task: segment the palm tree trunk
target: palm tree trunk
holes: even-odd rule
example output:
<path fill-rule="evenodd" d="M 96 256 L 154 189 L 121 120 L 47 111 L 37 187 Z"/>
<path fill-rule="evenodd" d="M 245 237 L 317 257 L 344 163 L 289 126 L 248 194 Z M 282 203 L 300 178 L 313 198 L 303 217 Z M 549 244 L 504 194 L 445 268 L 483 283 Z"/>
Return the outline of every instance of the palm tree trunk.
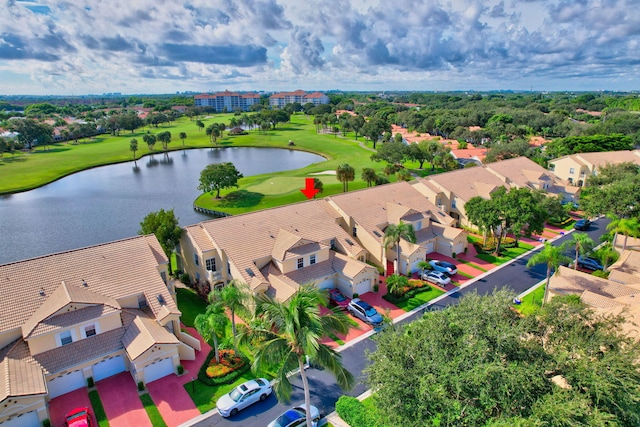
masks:
<path fill-rule="evenodd" d="M 237 355 L 238 352 L 237 343 L 236 335 L 237 337 L 235 318 L 235 309 L 233 308 L 232 307 L 231 312 L 232 332 L 234 344 L 234 349 Z"/>
<path fill-rule="evenodd" d="M 219 363 L 220 363 L 220 359 L 218 347 L 217 337 L 215 332 L 212 334 L 213 336 L 214 351 L 216 362 Z"/>
<path fill-rule="evenodd" d="M 396 265 L 396 269 L 395 273 L 398 274 L 400 274 L 400 245 L 399 247 L 400 240 L 396 241 L 397 252 Z"/>
<path fill-rule="evenodd" d="M 549 288 L 551 273 L 551 264 L 548 264 L 547 269 L 546 280 L 546 284 L 543 299 L 541 306 L 545 306 L 544 305 L 548 297 Z"/>
<path fill-rule="evenodd" d="M 298 357 L 300 373 L 303 385 L 303 389 L 304 393 L 305 403 L 306 421 L 307 427 L 312 427 L 311 417 L 310 410 L 310 395 L 308 381 L 304 367 L 304 363 L 303 356 Z"/>

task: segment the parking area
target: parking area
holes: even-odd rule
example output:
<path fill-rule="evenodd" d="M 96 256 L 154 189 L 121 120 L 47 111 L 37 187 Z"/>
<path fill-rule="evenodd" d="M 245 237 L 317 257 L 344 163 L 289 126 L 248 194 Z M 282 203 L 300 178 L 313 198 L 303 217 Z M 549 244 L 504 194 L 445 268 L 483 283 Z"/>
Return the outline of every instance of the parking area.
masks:
<path fill-rule="evenodd" d="M 87 388 L 82 388 L 52 399 L 49 403 L 50 420 L 53 427 L 62 427 L 66 426 L 65 415 L 76 408 L 83 407 L 89 407 L 92 415 L 92 425 L 98 426 L 94 413 L 89 397 Z"/>
<path fill-rule="evenodd" d="M 110 427 L 151 427 L 152 425 L 138 395 L 137 386 L 133 378 L 129 372 L 123 372 L 114 376 L 107 378 L 96 383 L 96 387 L 100 396 Z"/>

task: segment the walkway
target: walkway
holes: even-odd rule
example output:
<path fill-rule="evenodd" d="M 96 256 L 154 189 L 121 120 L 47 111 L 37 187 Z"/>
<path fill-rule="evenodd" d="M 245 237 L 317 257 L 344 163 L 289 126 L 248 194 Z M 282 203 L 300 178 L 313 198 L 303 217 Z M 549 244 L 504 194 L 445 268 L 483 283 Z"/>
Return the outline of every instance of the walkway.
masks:
<path fill-rule="evenodd" d="M 137 392 L 137 387 L 130 372 L 124 372 L 97 382 L 96 386 L 108 420 L 111 427 L 151 427 L 152 425 Z"/>

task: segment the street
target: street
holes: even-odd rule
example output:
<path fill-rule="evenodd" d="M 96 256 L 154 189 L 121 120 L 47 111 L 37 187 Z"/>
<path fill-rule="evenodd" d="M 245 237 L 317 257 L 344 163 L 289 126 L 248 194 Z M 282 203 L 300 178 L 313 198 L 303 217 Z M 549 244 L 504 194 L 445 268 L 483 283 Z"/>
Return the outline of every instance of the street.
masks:
<path fill-rule="evenodd" d="M 317 369 L 311 368 L 307 370 L 313 405 L 317 406 L 322 414 L 328 414 L 334 410 L 337 399 L 342 395 L 358 396 L 368 389 L 363 371 L 367 364 L 366 353 L 375 350 L 375 342 L 369 338 L 352 345 L 341 352 L 344 366 L 359 379 L 355 388 L 348 392 L 342 391 L 335 383 L 331 374 Z M 449 305 L 456 304 L 461 296 L 471 292 L 477 292 L 483 295 L 491 292 L 496 288 L 508 288 L 519 294 L 546 278 L 546 265 L 538 265 L 530 269 L 526 268 L 526 263 L 535 252 L 531 252 L 522 258 L 507 265 L 480 279 L 430 306 L 429 310 L 442 309 Z M 206 419 L 192 425 L 200 427 L 219 426 L 263 427 L 291 406 L 303 405 L 304 398 L 300 379 L 297 375 L 294 384 L 295 389 L 289 405 L 278 403 L 274 395 L 264 402 L 258 403 L 244 410 L 233 418 L 225 419 L 216 413 Z M 609 221 L 605 217 L 593 222 L 588 234 L 598 245 Z M 423 315 L 419 310 L 401 322 L 411 322 Z M 553 245 L 559 245 L 570 239 L 571 233 L 553 241 Z M 567 255 L 572 257 L 573 252 L 568 250 Z"/>

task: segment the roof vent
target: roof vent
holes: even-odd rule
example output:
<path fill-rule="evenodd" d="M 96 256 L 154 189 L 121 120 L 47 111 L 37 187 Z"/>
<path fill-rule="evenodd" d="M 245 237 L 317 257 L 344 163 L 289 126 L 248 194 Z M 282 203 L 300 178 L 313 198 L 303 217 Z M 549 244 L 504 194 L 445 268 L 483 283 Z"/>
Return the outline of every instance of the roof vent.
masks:
<path fill-rule="evenodd" d="M 45 296 L 45 292 L 44 288 L 41 288 L 39 292 L 40 296 Z"/>
<path fill-rule="evenodd" d="M 345 239 L 345 240 L 349 245 L 353 246 L 355 244 L 349 239 Z"/>
<path fill-rule="evenodd" d="M 374 230 L 373 233 L 375 235 L 378 237 L 382 237 L 382 236 L 378 231 Z"/>
<path fill-rule="evenodd" d="M 158 294 L 157 297 L 158 302 L 162 305 L 165 305 L 165 301 L 164 297 L 160 294 Z"/>
<path fill-rule="evenodd" d="M 83 287 L 87 287 L 88 285 L 89 284 L 85 281 L 87 280 L 82 279 L 82 283 Z"/>
<path fill-rule="evenodd" d="M 246 268 L 245 270 L 250 277 L 255 277 L 255 273 L 253 272 L 251 268 Z"/>

